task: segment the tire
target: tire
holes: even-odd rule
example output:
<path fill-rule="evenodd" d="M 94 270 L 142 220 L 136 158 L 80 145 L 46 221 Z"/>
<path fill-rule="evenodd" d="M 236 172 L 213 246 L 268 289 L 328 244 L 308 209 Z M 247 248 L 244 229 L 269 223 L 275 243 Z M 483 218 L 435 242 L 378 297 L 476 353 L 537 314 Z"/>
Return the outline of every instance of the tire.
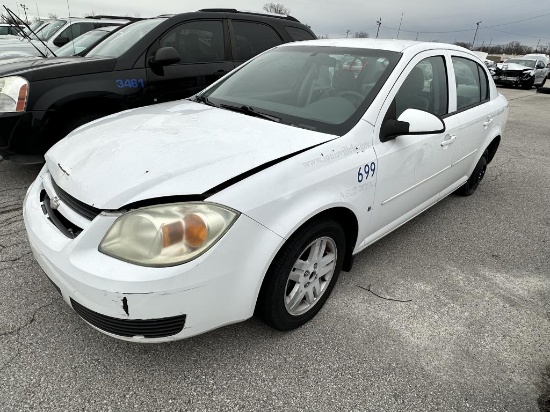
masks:
<path fill-rule="evenodd" d="M 482 180 L 485 174 L 487 166 L 487 158 L 488 154 L 487 151 L 481 157 L 469 178 L 464 185 L 457 189 L 455 193 L 462 196 L 469 196 L 473 194 L 476 190 L 479 184 Z"/>
<path fill-rule="evenodd" d="M 59 130 L 59 134 L 60 138 L 63 138 L 71 132 L 77 128 L 85 124 L 98 119 L 107 115 L 106 113 L 96 112 L 91 112 L 93 113 L 88 113 L 84 115 L 80 115 L 73 118 L 66 123 L 60 126 L 58 130 Z"/>
<path fill-rule="evenodd" d="M 534 78 L 530 80 L 527 83 L 521 84 L 521 88 L 528 90 L 529 90 L 533 87 L 534 83 Z"/>
<path fill-rule="evenodd" d="M 87 123 L 108 115 L 108 113 L 100 112 L 95 112 L 79 115 L 70 112 L 66 112 L 57 117 L 51 127 L 52 132 L 49 135 L 45 142 L 44 152 L 46 151 L 56 143 L 67 136 L 71 132 L 77 128 Z M 68 118 L 67 122 L 62 120 Z"/>
<path fill-rule="evenodd" d="M 344 257 L 346 242 L 344 231 L 339 224 L 331 220 L 317 220 L 308 223 L 296 231 L 283 246 L 274 259 L 267 273 L 262 286 L 256 307 L 256 315 L 272 328 L 283 331 L 291 330 L 301 326 L 313 318 L 320 310 L 328 298 L 336 282 L 342 267 Z"/>
<path fill-rule="evenodd" d="M 550 87 L 541 87 L 537 89 L 537 93 L 548 94 L 550 94 Z"/>

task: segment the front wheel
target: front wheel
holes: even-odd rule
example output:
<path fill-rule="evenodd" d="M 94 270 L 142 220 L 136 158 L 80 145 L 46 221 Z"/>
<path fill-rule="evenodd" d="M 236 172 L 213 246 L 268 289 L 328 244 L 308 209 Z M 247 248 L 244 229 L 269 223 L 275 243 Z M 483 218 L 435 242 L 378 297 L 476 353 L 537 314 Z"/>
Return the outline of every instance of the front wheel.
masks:
<path fill-rule="evenodd" d="M 303 325 L 315 316 L 327 300 L 335 284 L 342 267 L 345 249 L 345 235 L 341 225 L 331 220 L 324 221 L 320 220 L 308 223 L 291 236 L 276 256 L 269 269 L 261 289 L 256 308 L 256 314 L 268 325 L 279 330 L 291 330 Z"/>
<path fill-rule="evenodd" d="M 476 190 L 479 184 L 482 180 L 486 172 L 487 166 L 487 152 L 485 152 L 479 160 L 477 164 L 469 178 L 464 185 L 457 189 L 455 193 L 459 195 L 465 196 L 469 196 L 473 194 Z"/>

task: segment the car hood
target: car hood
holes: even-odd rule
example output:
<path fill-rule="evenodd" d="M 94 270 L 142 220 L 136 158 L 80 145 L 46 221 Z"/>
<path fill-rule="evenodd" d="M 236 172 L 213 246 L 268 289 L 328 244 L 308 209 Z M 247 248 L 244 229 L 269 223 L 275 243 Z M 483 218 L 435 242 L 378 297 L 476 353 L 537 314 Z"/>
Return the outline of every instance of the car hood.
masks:
<path fill-rule="evenodd" d="M 535 69 L 520 64 L 514 63 L 499 63 L 501 64 L 497 64 L 497 67 L 502 70 L 512 71 L 529 70 L 533 70 Z"/>
<path fill-rule="evenodd" d="M 74 131 L 48 151 L 45 157 L 48 168 L 55 182 L 70 195 L 91 206 L 102 209 L 118 209 L 128 204 L 142 200 L 168 196 L 202 194 L 227 181 L 268 163 L 332 140 L 335 136 L 297 128 L 238 113 L 188 101 L 178 101 L 121 112 L 88 124 Z"/>
<path fill-rule="evenodd" d="M 116 63 L 116 59 L 108 58 L 68 57 L 34 58 L 32 57 L 22 57 L 20 58 L 0 59 L 0 77 L 11 75 L 22 75 L 30 81 L 36 81 L 52 79 L 62 77 L 81 75 L 112 71 Z"/>

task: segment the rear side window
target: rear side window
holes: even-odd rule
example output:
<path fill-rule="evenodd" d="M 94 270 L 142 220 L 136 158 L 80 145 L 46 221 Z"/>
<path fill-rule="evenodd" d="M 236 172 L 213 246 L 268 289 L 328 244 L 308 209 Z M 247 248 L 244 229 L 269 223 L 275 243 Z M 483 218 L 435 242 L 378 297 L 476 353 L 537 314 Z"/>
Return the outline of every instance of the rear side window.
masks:
<path fill-rule="evenodd" d="M 455 74 L 457 93 L 457 110 L 461 110 L 488 100 L 489 96 L 488 87 L 488 80 L 484 70 L 475 62 L 466 58 L 453 56 L 452 61 Z"/>
<path fill-rule="evenodd" d="M 292 38 L 295 42 L 296 41 L 315 40 L 315 37 L 305 30 L 300 28 L 289 26 L 288 26 L 284 28 L 287 32 Z"/>
<path fill-rule="evenodd" d="M 237 52 L 236 60 L 241 61 L 245 61 L 266 50 L 276 46 L 282 44 L 282 40 L 274 29 L 264 24 L 258 23 L 238 21 L 232 21 L 232 25 L 234 30 L 236 42 Z"/>

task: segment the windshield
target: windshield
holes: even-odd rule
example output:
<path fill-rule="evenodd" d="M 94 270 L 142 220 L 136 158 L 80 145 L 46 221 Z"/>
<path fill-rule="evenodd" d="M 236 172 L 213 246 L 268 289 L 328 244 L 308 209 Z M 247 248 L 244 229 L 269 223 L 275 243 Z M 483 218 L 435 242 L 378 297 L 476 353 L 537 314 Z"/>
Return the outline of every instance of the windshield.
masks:
<path fill-rule="evenodd" d="M 68 43 L 60 48 L 55 52 L 56 56 L 61 57 L 67 57 L 72 56 L 81 52 L 93 45 L 109 34 L 111 30 L 100 29 L 96 29 L 83 34 L 78 37 L 73 41 Z"/>
<path fill-rule="evenodd" d="M 224 105 L 250 110 L 280 118 L 280 122 L 299 127 L 326 133 L 341 135 L 346 133 L 359 119 L 371 103 L 400 58 L 400 53 L 378 50 L 313 46 L 293 46 L 273 49 L 257 57 L 222 82 L 207 90 L 199 99 L 207 98 L 211 104 Z"/>
<path fill-rule="evenodd" d="M 150 31 L 166 19 L 160 18 L 156 19 L 144 20 L 133 23 L 121 29 L 104 41 L 99 44 L 88 52 L 86 56 L 103 57 L 118 57 L 124 53 Z"/>
<path fill-rule="evenodd" d="M 511 59 L 505 62 L 506 63 L 513 63 L 525 66 L 531 68 L 535 68 L 535 65 L 536 61 L 534 60 L 529 60 L 515 59 Z"/>
<path fill-rule="evenodd" d="M 39 20 L 35 20 L 37 21 L 33 21 L 29 26 L 29 28 L 26 28 L 22 31 L 28 35 L 30 35 L 32 30 L 33 32 L 43 24 L 43 21 Z M 30 28 L 31 30 L 28 29 Z"/>
<path fill-rule="evenodd" d="M 38 33 L 37 34 L 38 38 L 44 41 L 46 41 L 50 38 L 61 28 L 66 24 L 66 20 L 55 20 Z"/>

